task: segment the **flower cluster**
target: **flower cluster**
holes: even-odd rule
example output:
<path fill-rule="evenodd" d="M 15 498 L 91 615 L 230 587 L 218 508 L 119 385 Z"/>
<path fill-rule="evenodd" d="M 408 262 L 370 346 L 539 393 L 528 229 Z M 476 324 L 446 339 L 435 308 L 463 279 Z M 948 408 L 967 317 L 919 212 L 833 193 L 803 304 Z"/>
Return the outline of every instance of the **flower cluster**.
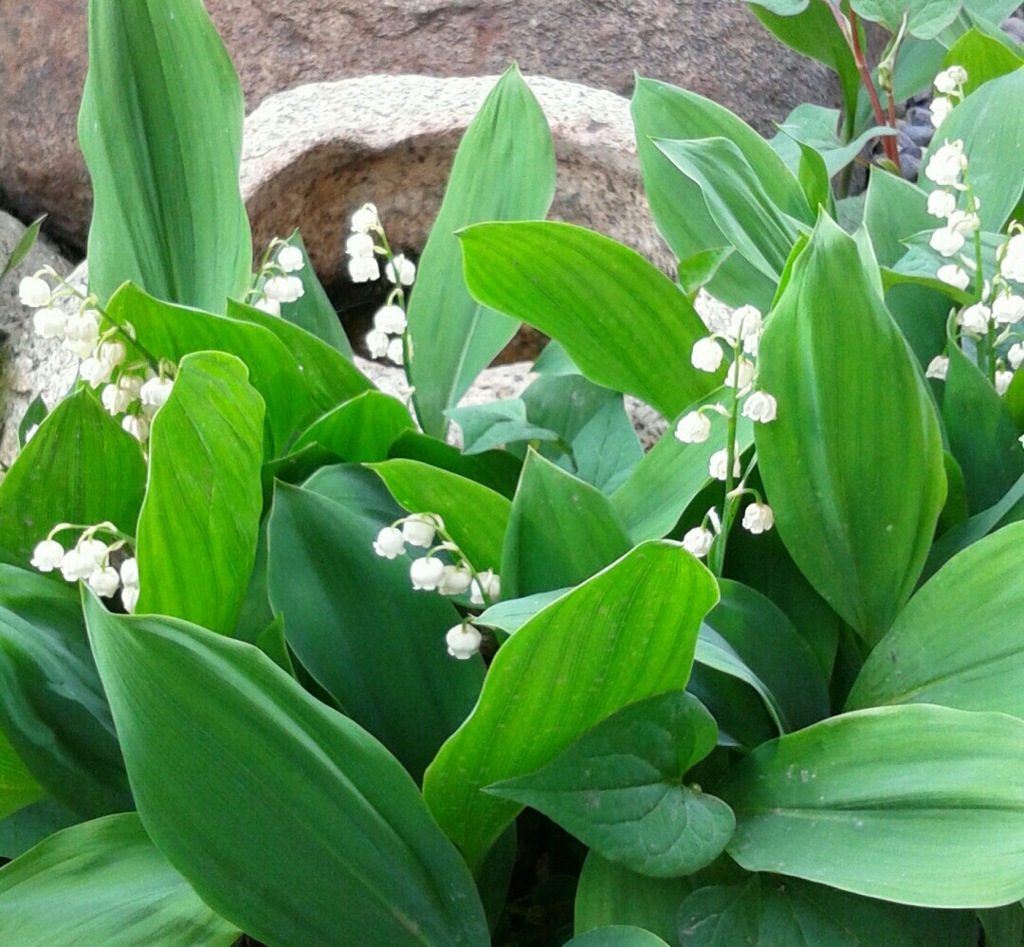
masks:
<path fill-rule="evenodd" d="M 148 439 L 151 420 L 170 394 L 174 365 L 162 362 L 158 374 L 143 360 L 130 360 L 128 346 L 118 338 L 124 335 L 118 327 L 103 327 L 103 319 L 94 297 L 83 297 L 66 283 L 48 266 L 34 275 L 23 278 L 19 286 L 19 299 L 25 305 L 37 309 L 33 321 L 36 333 L 44 338 L 63 338 L 62 347 L 83 359 L 78 370 L 81 378 L 94 389 L 102 388 L 100 401 L 113 417 L 122 416 L 122 428 L 143 443 Z M 80 300 L 78 312 L 68 315 L 56 305 L 60 299 L 74 297 Z M 53 289 L 44 276 L 54 277 L 58 285 Z"/>
<path fill-rule="evenodd" d="M 500 597 L 500 578 L 491 570 L 478 572 L 447 534 L 442 516 L 431 513 L 420 513 L 407 516 L 380 530 L 372 546 L 377 555 L 392 560 L 407 554 L 406 546 L 426 549 L 425 555 L 413 559 L 410 565 L 410 581 L 415 590 L 434 591 L 445 596 L 460 596 L 469 594 L 469 605 L 481 607 Z M 459 659 L 467 659 L 479 651 L 482 633 L 466 620 L 447 632 L 448 653 Z"/>
<path fill-rule="evenodd" d="M 268 248 L 267 254 L 256 278 L 257 289 L 250 291 L 255 298 L 253 306 L 276 317 L 281 315 L 281 303 L 294 303 L 304 295 L 304 285 L 300 277 L 289 275 L 303 270 L 305 263 L 304 255 L 301 250 L 275 237 Z"/>
<path fill-rule="evenodd" d="M 59 524 L 50 531 L 45 539 L 35 547 L 30 564 L 41 572 L 48 573 L 59 570 L 67 582 L 85 581 L 96 594 L 105 598 L 112 598 L 120 589 L 122 604 L 127 612 L 133 612 L 137 604 L 140 592 L 137 560 L 133 557 L 123 558 L 116 569 L 111 557 L 125 546 L 127 542 L 114 524 L 106 522 L 83 528 L 70 524 Z M 68 530 L 82 530 L 73 546 L 67 550 L 53 536 Z M 109 544 L 97 538 L 96 534 L 101 531 L 117 537 Z"/>
<path fill-rule="evenodd" d="M 934 96 L 930 108 L 931 120 L 933 125 L 938 128 L 964 95 L 964 86 L 968 80 L 968 75 L 965 69 L 958 65 L 952 65 L 937 75 L 934 81 L 934 87 L 938 95 Z"/>

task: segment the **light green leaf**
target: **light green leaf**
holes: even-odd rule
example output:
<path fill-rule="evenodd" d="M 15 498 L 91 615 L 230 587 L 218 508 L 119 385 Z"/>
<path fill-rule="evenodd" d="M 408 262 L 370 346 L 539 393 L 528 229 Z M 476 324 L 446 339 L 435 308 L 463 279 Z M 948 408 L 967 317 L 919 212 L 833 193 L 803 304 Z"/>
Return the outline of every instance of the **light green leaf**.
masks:
<path fill-rule="evenodd" d="M 449 418 L 460 427 L 463 437 L 463 452 L 469 456 L 513 444 L 534 441 L 559 441 L 559 433 L 529 422 L 527 415 L 527 405 L 521 398 L 514 398 L 490 403 L 454 408 L 446 412 Z"/>
<path fill-rule="evenodd" d="M 915 704 L 846 713 L 759 747 L 715 790 L 736 812 L 737 828 L 727 851 L 749 871 L 771 871 L 816 881 L 843 890 L 900 903 L 942 908 L 999 906 L 1024 896 L 1024 852 L 1018 842 L 1024 827 L 1024 787 L 1016 775 L 1024 764 L 1024 721 L 1003 714 L 968 712 L 925 704 Z"/>
<path fill-rule="evenodd" d="M 435 513 L 441 516 L 450 535 L 477 571 L 500 569 L 503 545 L 512 505 L 507 499 L 484 485 L 446 470 L 413 460 L 393 459 L 383 463 L 368 465 L 383 481 L 397 502 L 410 513 Z"/>
<path fill-rule="evenodd" d="M 36 802 L 45 797 L 46 792 L 32 775 L 4 734 L 0 730 L 0 820 Z"/>
<path fill-rule="evenodd" d="M 33 221 L 26 229 L 10 253 L 4 265 L 0 270 L 0 282 L 21 263 L 28 255 L 34 246 L 46 215 L 42 215 Z"/>
<path fill-rule="evenodd" d="M 27 568 L 36 545 L 59 523 L 97 524 L 108 520 L 129 534 L 133 533 L 143 494 L 147 469 L 138 443 L 120 427 L 88 389 L 83 388 L 61 401 L 41 424 L 34 437 L 26 444 L 0 483 L 0 559 Z M 79 536 L 71 530 L 58 534 L 57 540 L 72 546 Z"/>
<path fill-rule="evenodd" d="M 474 379 L 515 334 L 517 322 L 477 304 L 467 291 L 462 278 L 462 254 L 454 232 L 478 221 L 544 218 L 554 195 L 556 164 L 550 129 L 541 109 L 515 64 L 506 71 L 465 133 L 457 152 L 446 193 L 419 263 L 418 276 L 408 309 L 410 359 L 408 369 L 418 416 L 426 433 L 442 437 L 447 426 L 444 411 L 455 405 Z"/>
<path fill-rule="evenodd" d="M 558 341 L 587 378 L 600 385 L 636 395 L 670 417 L 721 383 L 725 369 L 713 375 L 695 370 L 687 357 L 697 339 L 707 335 L 707 329 L 686 297 L 672 281 L 634 251 L 602 235 L 563 222 L 483 223 L 460 232 L 465 258 L 465 279 L 471 293 L 479 300 L 532 325 Z"/>
<path fill-rule="evenodd" d="M 397 947 L 484 947 L 488 942 L 486 920 L 463 860 L 434 825 L 412 780 L 396 760 L 364 730 L 311 696 L 256 648 L 175 619 L 112 615 L 87 592 L 85 606 L 90 639 L 110 702 L 143 826 L 159 849 L 213 910 L 261 941 L 283 947 L 336 943 L 388 944 Z"/>
<path fill-rule="evenodd" d="M 697 699 L 683 691 L 671 691 L 631 704 L 602 721 L 539 770 L 488 786 L 486 792 L 538 809 L 606 859 L 616 861 L 637 872 L 659 878 L 685 876 L 706 866 L 720 856 L 736 825 L 731 810 L 720 800 L 682 782 L 687 771 L 716 748 L 717 728 L 714 719 Z"/>
<path fill-rule="evenodd" d="M 585 934 L 578 936 L 567 942 L 566 947 L 670 947 L 664 940 L 647 930 L 639 927 L 616 925 L 593 930 Z"/>
<path fill-rule="evenodd" d="M 247 380 L 247 369 L 236 357 L 222 353 L 202 352 L 182 358 L 170 396 L 154 418 L 151 428 L 149 482 L 139 519 L 136 545 L 140 582 L 139 613 L 151 612 L 182 618 L 229 635 L 236 625 L 253 565 L 262 503 L 260 472 L 262 457 L 263 401 Z"/>
<path fill-rule="evenodd" d="M 974 27 L 959 38 L 949 50 L 943 65 L 960 65 L 967 71 L 968 77 L 964 90 L 966 95 L 970 95 L 988 81 L 1010 73 L 1024 65 L 1024 58 L 1016 54 L 997 39 L 986 35 Z"/>
<path fill-rule="evenodd" d="M 794 173 L 798 170 L 801 157 L 800 144 L 808 145 L 820 154 L 825 163 L 828 176 L 832 177 L 853 161 L 871 140 L 880 136 L 896 134 L 894 130 L 884 126 L 876 126 L 866 129 L 852 141 L 846 142 L 838 137 L 837 130 L 840 126 L 840 111 L 811 103 L 802 103 L 793 109 L 779 127 L 779 132 L 768 142 Z"/>
<path fill-rule="evenodd" d="M 237 941 L 242 931 L 213 912 L 197 895 L 151 842 L 136 814 L 121 814 L 70 827 L 50 837 L 0 870 L 0 916 L 4 917 L 4 937 L 19 947 L 50 947 L 67 944 L 102 944 L 106 947 L 229 947 Z"/>
<path fill-rule="evenodd" d="M 964 0 L 851 0 L 852 9 L 864 19 L 884 25 L 890 33 L 897 34 L 904 28 L 907 34 L 925 40 L 932 40 L 955 21 L 960 12 Z"/>
<path fill-rule="evenodd" d="M 88 246 L 90 290 L 104 303 L 125 280 L 133 280 L 159 299 L 223 313 L 227 296 L 241 297 L 248 283 L 252 263 L 249 224 L 238 186 L 244 106 L 239 80 L 216 30 L 200 0 L 140 0 L 129 3 L 94 0 L 89 5 L 89 66 L 78 124 L 78 137 L 92 178 L 94 206 Z"/>
<path fill-rule="evenodd" d="M 518 805 L 480 793 L 481 788 L 543 766 L 598 722 L 628 704 L 685 685 L 701 619 L 718 598 L 714 578 L 697 560 L 675 545 L 653 543 L 639 546 L 618 562 L 548 606 L 510 638 L 495 655 L 474 713 L 441 749 L 425 775 L 424 794 L 433 815 L 472 865 L 478 865 L 497 837 L 519 810 Z"/>
<path fill-rule="evenodd" d="M 965 710 L 997 711 L 1024 718 L 1024 586 L 1019 580 L 1019 555 L 1024 539 L 1024 523 L 1014 523 L 985 538 L 953 557 L 918 591 L 865 663 L 847 701 L 848 709 L 913 702 L 940 704 Z M 970 620 L 965 622 L 964 603 L 970 603 Z"/>
<path fill-rule="evenodd" d="M 759 356 L 759 386 L 778 398 L 778 418 L 770 424 L 755 425 L 758 464 L 781 537 L 797 565 L 827 602 L 871 644 L 879 640 L 909 597 L 926 558 L 946 490 L 938 420 L 915 359 L 864 272 L 856 243 L 823 215 L 809 243 L 793 265 L 792 276 L 766 327 Z"/>
<path fill-rule="evenodd" d="M 395 398 L 376 391 L 366 391 L 328 412 L 303 431 L 289 449 L 294 455 L 307 445 L 318 444 L 348 462 L 371 462 L 385 459 L 391 446 L 405 430 L 414 430 L 415 426 L 407 409 Z"/>

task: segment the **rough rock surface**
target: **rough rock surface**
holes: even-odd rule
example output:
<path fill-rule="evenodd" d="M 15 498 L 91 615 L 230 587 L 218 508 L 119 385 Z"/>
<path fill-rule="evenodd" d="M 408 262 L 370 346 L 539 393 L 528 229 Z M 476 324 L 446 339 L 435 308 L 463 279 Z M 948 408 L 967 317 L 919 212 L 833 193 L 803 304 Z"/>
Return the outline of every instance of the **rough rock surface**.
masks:
<path fill-rule="evenodd" d="M 271 4 L 248 0 L 207 0 L 206 5 L 239 71 L 249 110 L 272 93 L 306 83 L 387 72 L 450 76 L 498 74 L 515 58 L 525 73 L 572 80 L 624 94 L 631 90 L 634 71 L 690 88 L 729 107 L 766 132 L 795 105 L 804 100 L 827 101 L 835 97 L 825 69 L 785 48 L 765 31 L 743 4 L 714 0 L 593 0 L 589 3 L 543 0 L 384 0 L 370 5 L 324 0 Z M 46 210 L 54 227 L 73 242 L 84 245 L 90 202 L 88 181 L 76 141 L 75 128 L 86 64 L 86 0 L 5 0 L 0 30 L 0 187 L 7 205 L 25 219 Z"/>

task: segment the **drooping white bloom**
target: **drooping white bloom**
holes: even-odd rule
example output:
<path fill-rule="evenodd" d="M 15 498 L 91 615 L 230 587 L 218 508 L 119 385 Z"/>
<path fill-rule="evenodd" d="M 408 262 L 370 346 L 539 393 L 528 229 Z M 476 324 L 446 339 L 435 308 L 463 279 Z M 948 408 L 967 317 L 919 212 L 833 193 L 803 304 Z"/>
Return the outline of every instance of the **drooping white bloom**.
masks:
<path fill-rule="evenodd" d="M 88 579 L 95 570 L 104 568 L 106 558 L 108 554 L 108 547 L 99 540 L 89 539 L 81 542 L 74 548 L 65 553 L 60 564 L 60 569 L 65 579 L 70 582 Z"/>
<path fill-rule="evenodd" d="M 277 275 L 267 279 L 263 286 L 263 292 L 266 298 L 276 300 L 282 303 L 293 303 L 304 295 L 304 285 L 299 277 Z"/>
<path fill-rule="evenodd" d="M 98 358 L 91 356 L 82 361 L 79 371 L 81 376 L 91 387 L 96 388 L 110 382 L 112 373 L 114 367 Z"/>
<path fill-rule="evenodd" d="M 712 478 L 717 480 L 724 481 L 727 479 L 727 450 L 724 447 L 711 455 L 709 462 L 709 473 Z M 742 472 L 739 450 L 734 451 L 734 459 L 733 476 L 737 477 L 741 476 Z"/>
<path fill-rule="evenodd" d="M 1000 272 L 1004 278 L 1024 284 L 1024 233 L 1018 233 L 1011 237 L 1001 250 L 1000 263 Z"/>
<path fill-rule="evenodd" d="M 436 532 L 444 526 L 443 519 L 438 515 L 431 513 L 419 513 L 409 515 L 402 524 L 402 532 L 405 542 L 413 546 L 424 548 L 428 548 L 433 544 Z"/>
<path fill-rule="evenodd" d="M 66 320 L 65 331 L 66 337 L 62 346 L 83 359 L 91 355 L 97 344 L 99 335 L 99 323 L 96 312 L 91 309 L 84 309 L 77 314 L 71 316 Z"/>
<path fill-rule="evenodd" d="M 378 261 L 373 257 L 357 257 L 348 260 L 348 270 L 350 278 L 354 283 L 360 283 L 378 280 L 380 276 L 380 271 Z"/>
<path fill-rule="evenodd" d="M 741 357 L 729 366 L 725 379 L 725 384 L 730 387 L 735 387 L 741 392 L 747 389 L 752 382 L 755 370 L 754 364 L 748 359 Z"/>
<path fill-rule="evenodd" d="M 444 577 L 444 563 L 439 559 L 428 555 L 413 561 L 410 568 L 410 578 L 414 589 L 418 590 L 433 591 L 437 589 Z"/>
<path fill-rule="evenodd" d="M 173 389 L 173 379 L 154 377 L 145 382 L 142 386 L 140 392 L 140 398 L 143 408 L 147 415 L 152 416 L 165 404 Z"/>
<path fill-rule="evenodd" d="M 950 230 L 968 237 L 974 234 L 980 226 L 980 218 L 976 213 L 965 211 L 955 210 L 948 217 L 946 226 Z"/>
<path fill-rule="evenodd" d="M 927 213 L 938 218 L 944 219 L 947 218 L 956 210 L 957 198 L 955 194 L 951 192 L 937 189 L 931 192 L 928 197 L 927 206 Z"/>
<path fill-rule="evenodd" d="M 18 293 L 20 302 L 27 307 L 39 309 L 40 308 L 49 307 L 51 300 L 51 290 L 49 284 L 41 278 L 33 276 L 26 276 L 20 281 Z"/>
<path fill-rule="evenodd" d="M 115 594 L 120 586 L 119 572 L 110 566 L 95 568 L 88 578 L 87 582 L 90 588 L 100 597 L 109 598 Z"/>
<path fill-rule="evenodd" d="M 398 254 L 386 265 L 385 273 L 389 281 L 394 284 L 400 283 L 404 286 L 411 286 L 415 280 L 416 270 L 415 264 L 402 254 Z"/>
<path fill-rule="evenodd" d="M 261 297 L 254 302 L 254 307 L 273 316 L 281 316 L 281 304 L 279 300 L 265 297 Z"/>
<path fill-rule="evenodd" d="M 36 545 L 30 563 L 33 567 L 42 572 L 49 573 L 60 567 L 66 552 L 60 543 L 51 539 L 43 541 Z"/>
<path fill-rule="evenodd" d="M 771 529 L 774 523 L 774 515 L 769 505 L 755 502 L 746 507 L 742 521 L 742 526 L 753 534 L 760 534 Z"/>
<path fill-rule="evenodd" d="M 136 609 L 140 595 L 140 588 L 136 586 L 126 586 L 122 589 L 121 596 L 122 603 L 127 614 L 133 614 Z"/>
<path fill-rule="evenodd" d="M 346 241 L 346 253 L 353 259 L 363 259 L 374 258 L 375 246 L 373 238 L 367 232 L 358 232 L 348 237 Z"/>
<path fill-rule="evenodd" d="M 994 386 L 997 394 L 1001 396 L 1005 395 L 1014 377 L 1014 371 L 1003 370 L 995 372 L 994 381 Z"/>
<path fill-rule="evenodd" d="M 967 160 L 963 150 L 963 142 L 960 138 L 951 143 L 948 141 L 934 152 L 925 170 L 926 177 L 941 187 L 951 187 L 962 188 L 959 178 L 967 166 Z"/>
<path fill-rule="evenodd" d="M 500 577 L 491 570 L 478 574 L 478 578 L 471 583 L 471 605 L 480 606 L 485 604 L 485 594 L 492 602 L 500 597 L 501 588 Z"/>
<path fill-rule="evenodd" d="M 957 317 L 957 321 L 968 334 L 981 336 L 987 332 L 991 323 L 991 310 L 983 303 L 977 303 L 964 309 Z"/>
<path fill-rule="evenodd" d="M 276 263 L 287 273 L 296 272 L 302 270 L 304 266 L 304 259 L 302 251 L 297 247 L 289 245 L 284 245 L 278 250 L 276 256 Z"/>
<path fill-rule="evenodd" d="M 947 376 L 949 365 L 949 357 L 940 355 L 933 358 L 929 363 L 925 372 L 926 378 L 935 379 L 945 381 Z"/>
<path fill-rule="evenodd" d="M 724 351 L 717 341 L 709 337 L 699 339 L 694 345 L 691 355 L 691 364 L 699 370 L 711 373 L 716 372 L 720 367 L 724 357 Z"/>
<path fill-rule="evenodd" d="M 939 267 L 936 275 L 939 280 L 947 284 L 955 287 L 961 290 L 966 290 L 970 282 L 970 278 L 967 272 L 961 267 L 954 264 L 947 264 Z"/>
<path fill-rule="evenodd" d="M 932 101 L 929 108 L 931 124 L 937 129 L 944 122 L 955 106 L 955 104 L 950 98 L 943 96 L 937 96 Z"/>
<path fill-rule="evenodd" d="M 945 257 L 955 256 L 963 248 L 965 241 L 964 235 L 947 227 L 942 227 L 933 232 L 928 243 L 936 252 Z"/>
<path fill-rule="evenodd" d="M 118 387 L 127 393 L 132 401 L 139 400 L 144 379 L 138 375 L 128 374 L 122 374 L 118 380 Z"/>
<path fill-rule="evenodd" d="M 370 203 L 366 203 L 359 209 L 353 213 L 351 221 L 351 228 L 353 232 L 365 234 L 372 230 L 379 230 L 381 226 L 378 211 L 374 204 Z"/>
<path fill-rule="evenodd" d="M 1007 293 L 1002 293 L 992 301 L 992 316 L 996 323 L 1003 325 L 1011 325 L 1024 319 L 1024 296 Z"/>
<path fill-rule="evenodd" d="M 379 556 L 392 560 L 405 553 L 405 543 L 402 531 L 394 527 L 389 526 L 380 530 L 376 539 L 373 544 L 374 552 Z"/>
<path fill-rule="evenodd" d="M 692 411 L 680 419 L 675 430 L 675 438 L 683 443 L 703 443 L 709 439 L 711 430 L 711 421 L 708 416 L 697 411 Z"/>
<path fill-rule="evenodd" d="M 1010 348 L 1007 353 L 1007 358 L 1010 365 L 1014 370 L 1019 370 L 1024 363 L 1024 343 L 1016 342 Z"/>
<path fill-rule="evenodd" d="M 127 350 L 125 344 L 115 341 L 113 342 L 105 342 L 100 345 L 98 352 L 98 358 L 102 361 L 108 364 L 113 368 L 122 364 L 125 360 L 127 356 Z"/>
<path fill-rule="evenodd" d="M 754 391 L 745 400 L 742 410 L 742 415 L 751 420 L 761 423 L 769 423 L 775 420 L 777 416 L 777 401 L 774 396 L 763 391 Z"/>
<path fill-rule="evenodd" d="M 763 330 L 763 318 L 760 310 L 751 305 L 745 305 L 736 309 L 731 316 L 728 333 L 730 340 L 734 341 L 738 340 L 757 339 Z"/>
<path fill-rule="evenodd" d="M 139 585 L 139 578 L 138 563 L 136 557 L 131 557 L 124 560 L 121 564 L 119 572 L 122 583 L 127 587 Z"/>
<path fill-rule="evenodd" d="M 108 546 L 100 540 L 93 538 L 81 541 L 77 546 L 78 552 L 87 559 L 92 562 L 93 566 L 97 568 L 102 567 L 106 562 L 109 552 Z"/>
<path fill-rule="evenodd" d="M 948 95 L 958 92 L 958 87 L 965 84 L 969 78 L 967 72 L 962 66 L 956 65 L 952 65 L 938 74 L 935 78 L 934 82 L 934 86 L 937 91 L 944 95 Z"/>
<path fill-rule="evenodd" d="M 389 342 L 386 353 L 387 357 L 395 364 L 400 365 L 404 365 L 404 354 L 403 341 L 401 337 L 395 337 Z"/>
<path fill-rule="evenodd" d="M 378 309 L 373 318 L 374 328 L 382 332 L 394 335 L 405 333 L 407 326 L 407 320 L 405 312 L 400 305 L 391 304 Z"/>
<path fill-rule="evenodd" d="M 463 566 L 446 565 L 444 569 L 444 575 L 438 589 L 439 594 L 447 596 L 461 595 L 469 590 L 473 580 L 472 572 Z"/>
<path fill-rule="evenodd" d="M 476 627 L 466 621 L 453 627 L 446 634 L 445 638 L 448 654 L 459 660 L 467 660 L 479 652 L 482 639 L 482 634 Z"/>
<path fill-rule="evenodd" d="M 145 443 L 149 436 L 150 430 L 150 423 L 148 418 L 143 415 L 126 415 L 122 420 L 122 429 L 138 440 L 141 443 Z"/>
<path fill-rule="evenodd" d="M 710 550 L 715 537 L 711 531 L 703 527 L 695 527 L 685 533 L 682 542 L 683 548 L 698 558 L 704 558 Z"/>
<path fill-rule="evenodd" d="M 386 333 L 378 329 L 372 329 L 365 337 L 365 341 L 370 357 L 375 359 L 384 357 L 387 353 L 388 347 L 390 340 Z"/>
<path fill-rule="evenodd" d="M 61 310 L 51 307 L 38 309 L 33 318 L 33 326 L 36 334 L 45 339 L 59 337 L 65 334 L 66 322 L 66 316 Z"/>

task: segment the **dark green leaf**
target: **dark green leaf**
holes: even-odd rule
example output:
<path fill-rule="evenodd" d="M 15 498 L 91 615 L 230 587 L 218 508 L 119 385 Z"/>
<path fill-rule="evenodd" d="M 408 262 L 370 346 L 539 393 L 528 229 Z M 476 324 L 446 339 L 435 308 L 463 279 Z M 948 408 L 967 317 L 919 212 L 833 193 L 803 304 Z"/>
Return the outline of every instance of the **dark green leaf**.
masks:
<path fill-rule="evenodd" d="M 978 915 L 984 930 L 984 944 L 988 947 L 1019 947 L 1024 941 L 1024 906 L 1020 901 L 1003 907 L 978 911 Z"/>
<path fill-rule="evenodd" d="M 405 431 L 389 449 L 390 459 L 401 458 L 416 460 L 475 481 L 510 499 L 514 496 L 521 470 L 521 462 L 506 451 L 489 451 L 480 455 L 467 456 L 448 444 L 415 431 Z"/>
<path fill-rule="evenodd" d="M 18 427 L 18 439 L 19 449 L 23 449 L 28 439 L 29 431 L 41 424 L 48 412 L 46 405 L 41 395 L 37 395 L 31 402 L 26 410 Z"/>
<path fill-rule="evenodd" d="M 670 947 L 663 939 L 645 929 L 631 926 L 610 926 L 592 930 L 567 942 L 566 947 Z"/>
<path fill-rule="evenodd" d="M 37 781 L 4 734 L 0 730 L 0 820 L 44 798 L 46 794 L 45 790 Z"/>
<path fill-rule="evenodd" d="M 437 830 L 412 780 L 392 756 L 360 727 L 314 699 L 256 648 L 175 619 L 111 615 L 87 592 L 85 606 L 90 639 L 110 701 L 143 825 L 156 845 L 210 907 L 255 938 L 278 947 L 357 942 L 402 947 L 483 947 L 488 941 L 486 922 L 469 873 L 457 852 Z"/>
<path fill-rule="evenodd" d="M 226 297 L 241 297 L 248 284 L 252 262 L 250 230 L 238 186 L 244 105 L 239 81 L 226 51 L 202 3 L 191 0 L 147 0 L 131 3 L 92 2 L 89 6 L 89 65 L 77 133 L 92 179 L 94 206 L 88 246 L 90 289 L 104 304 L 123 282 L 132 280 L 160 299 L 223 313 Z"/>

